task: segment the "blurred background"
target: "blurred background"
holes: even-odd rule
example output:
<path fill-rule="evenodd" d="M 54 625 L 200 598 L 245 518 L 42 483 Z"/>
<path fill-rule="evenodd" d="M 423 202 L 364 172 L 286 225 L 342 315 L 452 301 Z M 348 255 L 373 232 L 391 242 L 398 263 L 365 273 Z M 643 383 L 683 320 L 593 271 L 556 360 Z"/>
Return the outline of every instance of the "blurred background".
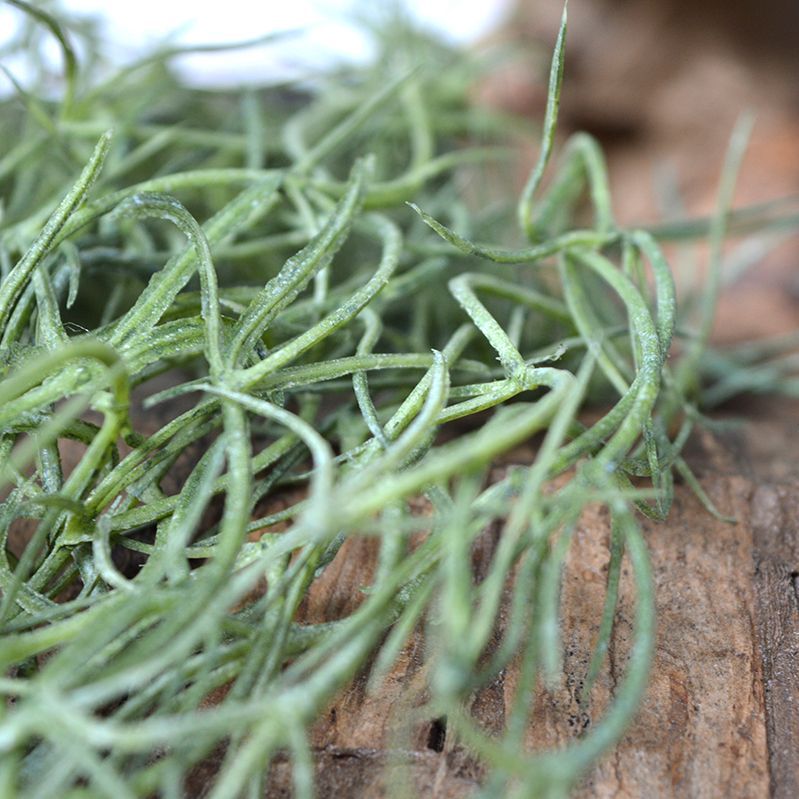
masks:
<path fill-rule="evenodd" d="M 746 112 L 754 115 L 755 123 L 735 195 L 738 207 L 798 195 L 799 178 L 799 0 L 570 0 L 568 41 L 560 120 L 560 135 L 584 129 L 600 140 L 609 163 L 612 193 L 618 218 L 628 224 L 708 214 L 713 211 L 723 159 L 736 121 Z M 787 234 L 774 240 L 730 243 L 728 261 L 749 262 L 730 281 L 718 311 L 714 335 L 717 342 L 731 342 L 784 333 L 799 328 L 799 236 Z M 481 87 L 483 101 L 540 117 L 545 99 L 545 83 L 526 60 L 530 42 L 553 41 L 562 8 L 561 0 L 516 0 L 494 37 L 517 53 Z M 680 283 L 680 253 L 670 252 Z M 701 262 L 689 261 L 689 269 L 701 271 Z M 529 165 L 535 153 L 528 150 L 522 159 Z"/>
<path fill-rule="evenodd" d="M 226 0 L 220 3 L 199 3 L 192 0 L 138 0 L 134 3 L 104 0 L 62 0 L 59 6 L 77 15 L 93 16 L 99 19 L 111 51 L 119 61 L 126 61 L 151 50 L 156 43 L 167 42 L 172 45 L 233 43 L 270 33 L 291 32 L 284 42 L 265 48 L 255 47 L 222 55 L 209 53 L 189 55 L 179 60 L 176 65 L 183 78 L 193 85 L 222 87 L 264 83 L 301 76 L 340 60 L 364 61 L 374 55 L 373 44 L 363 24 L 365 20 L 400 9 L 418 24 L 433 31 L 450 43 L 472 45 L 500 25 L 510 14 L 514 0 L 392 0 L 373 2 L 361 0 L 299 0 L 255 3 L 250 0 Z M 0 4 L 0 30 L 10 35 L 20 16 L 7 6 Z"/>
<path fill-rule="evenodd" d="M 559 128 L 561 139 L 580 129 L 597 136 L 608 158 L 617 217 L 626 225 L 711 212 L 725 151 L 737 118 L 750 111 L 757 119 L 738 189 L 737 202 L 742 206 L 798 193 L 799 180 L 799 0 L 570 0 L 565 78 Z M 134 3 L 103 0 L 64 0 L 59 5 L 75 14 L 97 17 L 109 55 L 126 62 L 164 42 L 174 45 L 234 42 L 269 33 L 295 32 L 277 43 L 233 52 L 191 54 L 173 62 L 183 80 L 196 86 L 235 87 L 300 79 L 340 61 L 364 61 L 374 55 L 367 27 L 396 8 L 451 43 L 489 54 L 490 71 L 473 88 L 474 101 L 535 120 L 543 116 L 548 61 L 563 6 L 562 0 L 301 0 L 255 3 L 246 0 L 200 3 L 184 0 L 138 0 Z M 735 281 L 721 310 L 717 335 L 733 339 L 777 332 L 798 324 L 799 281 L 795 269 L 799 249 L 793 236 Z M 515 191 L 522 184 L 537 150 L 529 125 L 527 137 L 520 141 Z M 12 37 L 18 13 L 0 3 L 0 39 Z M 3 64 L 24 86 L 26 65 L 4 57 Z M 52 41 L 54 73 L 59 72 L 59 54 Z M 14 91 L 8 79 L 0 90 Z"/>
<path fill-rule="evenodd" d="M 758 115 L 749 161 L 759 163 L 758 173 L 745 176 L 741 198 L 743 202 L 794 191 L 799 167 L 799 0 L 571 0 L 561 132 L 584 129 L 601 139 L 614 166 L 614 178 L 621 186 L 618 211 L 622 219 L 631 222 L 651 213 L 676 188 L 690 211 L 708 206 L 709 171 L 717 168 L 736 118 L 746 110 Z M 397 8 L 449 42 L 472 48 L 494 47 L 496 57 L 492 75 L 474 92 L 478 100 L 533 117 L 540 115 L 545 97 L 546 55 L 554 40 L 563 0 L 305 0 L 253 3 L 248 0 L 202 3 L 187 0 L 138 0 L 134 3 L 103 0 L 64 0 L 59 5 L 75 14 L 98 17 L 109 54 L 125 62 L 165 41 L 172 45 L 227 43 L 278 32 L 295 32 L 277 44 L 232 52 L 192 54 L 176 60 L 175 65 L 184 80 L 195 85 L 220 87 L 288 80 L 306 75 L 342 60 L 368 60 L 373 54 L 367 24 Z M 0 31 L 3 39 L 12 36 L 19 14 L 0 3 Z M 5 58 L 2 64 L 24 83 L 24 65 Z M 653 194 L 653 177 L 660 179 L 660 199 Z"/>

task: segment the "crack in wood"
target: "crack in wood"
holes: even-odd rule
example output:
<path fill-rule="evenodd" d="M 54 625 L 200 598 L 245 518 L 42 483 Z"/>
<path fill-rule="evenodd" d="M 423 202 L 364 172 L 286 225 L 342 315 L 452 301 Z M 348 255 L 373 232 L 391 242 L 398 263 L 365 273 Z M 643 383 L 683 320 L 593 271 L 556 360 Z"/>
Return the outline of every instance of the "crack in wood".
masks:
<path fill-rule="evenodd" d="M 444 751 L 444 746 L 446 741 L 447 727 L 447 723 L 446 716 L 432 720 L 427 738 L 427 748 L 431 750 L 439 753 Z"/>

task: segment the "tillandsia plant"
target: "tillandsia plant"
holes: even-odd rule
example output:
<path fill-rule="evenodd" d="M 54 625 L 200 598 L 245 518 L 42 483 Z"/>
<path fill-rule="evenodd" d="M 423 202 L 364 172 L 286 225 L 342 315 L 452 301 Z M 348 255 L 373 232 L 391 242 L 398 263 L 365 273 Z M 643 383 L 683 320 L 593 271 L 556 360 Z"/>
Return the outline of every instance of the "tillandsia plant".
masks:
<path fill-rule="evenodd" d="M 0 162 L 3 214 L 0 235 L 0 462 L 2 466 L 0 796 L 182 797 L 196 770 L 214 754 L 217 765 L 203 789 L 210 797 L 262 796 L 275 759 L 290 763 L 295 796 L 312 797 L 314 768 L 308 728 L 351 679 L 367 670 L 370 689 L 377 691 L 415 627 L 430 625 L 423 698 L 410 712 L 413 719 L 438 718 L 487 765 L 482 796 L 562 796 L 625 730 L 645 689 L 654 637 L 653 582 L 637 514 L 663 518 L 670 507 L 674 471 L 702 492 L 680 453 L 693 425 L 715 291 L 677 369 L 668 366 L 676 313 L 673 279 L 653 233 L 620 229 L 614 221 L 602 153 L 590 136 L 575 136 L 543 192 L 542 183 L 553 147 L 565 49 L 566 14 L 555 47 L 539 159 L 518 203 L 518 227 L 528 243 L 518 250 L 478 244 L 464 238 L 505 235 L 503 210 L 469 202 L 463 176 L 496 168 L 504 121 L 464 101 L 475 66 L 413 32 L 384 39 L 383 66 L 335 71 L 302 85 L 215 94 L 181 87 L 167 66 L 175 51 L 161 52 L 99 82 L 81 70 L 71 41 L 78 35 L 89 64 L 99 62 L 92 34 L 21 0 L 12 0 L 30 18 L 17 45 L 35 49 L 40 34 L 54 35 L 64 54 L 66 90 L 58 102 L 23 87 L 0 107 L 5 152 Z M 626 673 L 599 722 L 562 749 L 530 753 L 524 744 L 535 696 L 561 675 L 560 574 L 578 518 L 591 502 L 606 507 L 612 519 L 607 594 L 582 692 L 588 704 L 613 632 L 622 560 L 630 559 L 638 606 Z M 333 622 L 302 624 L 297 611 L 349 538 L 374 538 L 380 553 L 356 609 Z M 489 736 L 469 717 L 469 697 L 512 664 L 519 674 L 504 730 Z M 485 577 L 473 578 L 470 553 L 479 534 L 494 523 L 503 531 Z M 537 434 L 535 458 L 489 481 L 491 462 Z M 730 203 L 726 188 L 712 232 L 718 257 Z M 589 425 L 580 412 L 591 400 L 606 409 Z M 730 177 L 742 148 L 731 149 Z"/>

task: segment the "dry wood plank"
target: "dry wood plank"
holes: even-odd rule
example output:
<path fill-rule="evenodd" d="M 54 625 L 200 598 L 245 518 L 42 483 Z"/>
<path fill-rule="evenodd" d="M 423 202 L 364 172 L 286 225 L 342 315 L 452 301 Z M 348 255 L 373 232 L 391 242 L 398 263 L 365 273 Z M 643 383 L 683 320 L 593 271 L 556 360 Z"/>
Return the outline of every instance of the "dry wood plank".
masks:
<path fill-rule="evenodd" d="M 685 487 L 678 488 L 674 510 L 667 523 L 646 525 L 656 582 L 659 626 L 652 680 L 636 720 L 614 752 L 599 762 L 578 788 L 578 797 L 755 797 L 769 794 L 769 761 L 761 667 L 755 629 L 756 599 L 752 576 L 755 559 L 749 504 L 752 484 L 743 478 L 724 476 L 704 480 L 717 505 L 735 514 L 739 522 L 733 526 L 710 517 Z M 376 693 L 366 692 L 367 673 L 342 694 L 314 728 L 312 740 L 320 768 L 319 797 L 347 795 L 378 798 L 398 773 L 392 751 L 411 767 L 409 779 L 422 796 L 468 796 L 484 774 L 483 766 L 434 718 L 402 730 L 402 720 L 425 699 L 425 630 L 419 628 L 409 642 L 392 673 Z M 608 556 L 608 523 L 603 511 L 588 510 L 577 531 L 564 576 L 564 682 L 556 692 L 539 692 L 526 739 L 531 748 L 566 745 L 598 721 L 624 671 L 634 611 L 634 593 L 626 564 L 623 573 L 618 623 L 607 664 L 595 687 L 590 710 L 579 705 L 578 697 L 596 631 L 603 596 Z M 314 620 L 340 614 L 365 582 L 364 571 L 352 566 L 373 564 L 375 541 L 350 541 L 307 606 Z M 499 731 L 514 700 L 515 672 L 513 666 L 473 699 L 472 713 L 485 729 Z M 495 531 L 476 550 L 476 571 L 490 558 L 497 536 Z M 284 796 L 288 769 L 275 769 L 269 795 Z"/>
<path fill-rule="evenodd" d="M 755 581 L 757 601 L 757 628 L 763 667 L 769 758 L 771 773 L 771 795 L 777 799 L 791 799 L 799 795 L 799 598 L 797 594 L 797 574 L 799 570 L 799 498 L 795 487 L 760 486 L 753 497 L 752 510 L 755 551 Z"/>
<path fill-rule="evenodd" d="M 726 524 L 709 515 L 683 486 L 678 492 L 668 523 L 646 525 L 656 585 L 658 624 L 656 650 L 650 683 L 636 720 L 615 750 L 597 764 L 576 794 L 585 797 L 767 797 L 769 785 L 765 711 L 761 686 L 761 667 L 754 634 L 755 597 L 751 579 L 753 542 L 749 516 L 750 483 L 741 478 L 715 478 L 704 482 L 717 505 L 738 517 L 737 525 Z M 623 575 L 619 626 L 610 653 L 609 665 L 598 691 L 608 697 L 622 673 L 632 619 L 633 604 L 628 575 Z M 567 588 L 567 604 L 572 594 L 585 590 L 586 580 L 578 580 Z M 584 573 L 589 560 L 576 550 L 572 555 Z M 594 542 L 582 545 L 594 550 Z"/>

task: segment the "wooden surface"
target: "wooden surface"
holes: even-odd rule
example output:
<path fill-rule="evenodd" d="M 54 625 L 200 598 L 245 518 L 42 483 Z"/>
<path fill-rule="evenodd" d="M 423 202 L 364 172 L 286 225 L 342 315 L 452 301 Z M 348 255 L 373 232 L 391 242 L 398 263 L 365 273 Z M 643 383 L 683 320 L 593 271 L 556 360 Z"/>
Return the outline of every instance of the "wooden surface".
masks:
<path fill-rule="evenodd" d="M 774 798 L 787 799 L 799 796 L 799 667 L 799 596 L 797 592 L 797 580 L 799 576 L 799 498 L 794 486 L 760 486 L 753 497 L 753 534 L 755 565 L 756 623 L 762 666 L 767 737 Z"/>
<path fill-rule="evenodd" d="M 705 435 L 691 454 L 704 486 L 719 508 L 737 518 L 735 525 L 719 521 L 706 512 L 687 488 L 678 485 L 673 511 L 667 522 L 645 524 L 656 584 L 658 633 L 651 681 L 636 720 L 615 750 L 596 764 L 575 792 L 576 797 L 794 797 L 799 795 L 799 609 L 796 586 L 799 563 L 799 492 L 793 478 L 774 479 L 774 465 L 750 448 L 755 422 L 719 439 Z M 485 772 L 477 759 L 447 732 L 445 720 L 427 719 L 405 724 L 425 696 L 425 639 L 419 628 L 379 692 L 367 692 L 367 672 L 331 706 L 312 731 L 320 797 L 380 797 L 403 774 L 417 796 L 464 797 L 471 795 Z M 604 592 L 608 554 L 608 524 L 602 511 L 586 512 L 577 531 L 563 580 L 565 677 L 559 690 L 540 695 L 526 738 L 530 748 L 563 745 L 600 718 L 625 667 L 634 601 L 631 579 L 624 565 L 618 623 L 607 661 L 592 694 L 591 710 L 586 713 L 577 701 Z M 374 542 L 353 540 L 346 545 L 303 610 L 307 619 L 316 621 L 348 613 L 374 563 Z M 498 730 L 504 722 L 517 673 L 512 668 L 473 698 L 471 712 L 486 730 Z M 272 768 L 268 797 L 290 796 L 290 771 L 284 762 Z M 500 532 L 486 531 L 474 555 L 478 572 L 490 558 Z M 781 415 L 794 404 L 766 404 L 760 412 L 774 424 L 792 425 Z"/>

